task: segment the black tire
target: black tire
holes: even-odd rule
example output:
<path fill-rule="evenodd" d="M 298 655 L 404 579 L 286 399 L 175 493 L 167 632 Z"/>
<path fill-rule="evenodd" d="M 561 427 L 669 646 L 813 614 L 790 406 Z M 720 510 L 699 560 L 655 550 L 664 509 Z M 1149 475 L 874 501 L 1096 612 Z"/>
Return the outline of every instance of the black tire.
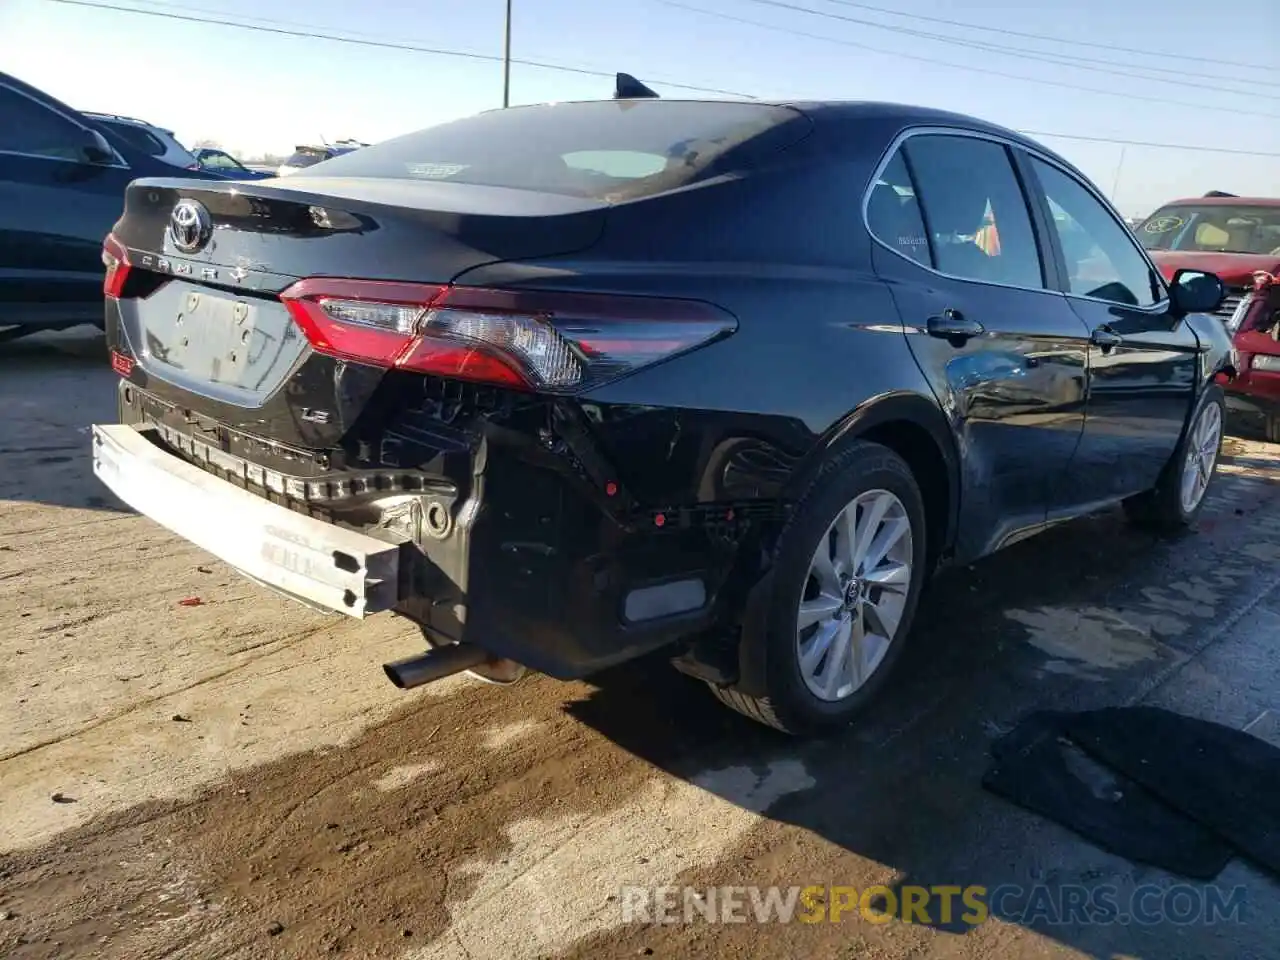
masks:
<path fill-rule="evenodd" d="M 1154 488 L 1124 501 L 1123 506 L 1129 521 L 1137 527 L 1156 533 L 1167 535 L 1184 531 L 1194 523 L 1207 501 L 1220 456 L 1226 416 L 1224 395 L 1220 386 L 1210 385 L 1199 401 L 1194 416 L 1190 418 L 1179 443 Z M 1218 446 L 1214 453 L 1213 472 L 1207 485 L 1195 505 L 1189 511 L 1182 503 L 1181 489 L 1183 473 L 1195 427 L 1209 406 L 1217 406 L 1219 421 Z"/>
<path fill-rule="evenodd" d="M 746 652 L 761 665 L 763 696 L 751 694 L 732 686 L 709 685 L 720 702 L 754 720 L 795 736 L 817 736 L 846 726 L 877 696 L 901 655 L 908 636 L 926 574 L 927 534 L 922 493 L 907 464 L 893 451 L 879 444 L 855 440 L 824 464 L 780 536 L 774 552 L 771 591 L 761 607 L 765 620 L 764 630 L 744 631 L 744 643 L 759 643 L 763 648 Z M 796 650 L 796 619 L 816 547 L 839 513 L 860 495 L 875 490 L 888 490 L 902 503 L 912 531 L 912 569 L 903 612 L 885 655 L 861 687 L 842 700 L 824 700 L 812 694 L 802 678 Z"/>
<path fill-rule="evenodd" d="M 1265 421 L 1265 439 L 1271 443 L 1280 443 L 1280 414 L 1274 413 L 1267 413 Z"/>

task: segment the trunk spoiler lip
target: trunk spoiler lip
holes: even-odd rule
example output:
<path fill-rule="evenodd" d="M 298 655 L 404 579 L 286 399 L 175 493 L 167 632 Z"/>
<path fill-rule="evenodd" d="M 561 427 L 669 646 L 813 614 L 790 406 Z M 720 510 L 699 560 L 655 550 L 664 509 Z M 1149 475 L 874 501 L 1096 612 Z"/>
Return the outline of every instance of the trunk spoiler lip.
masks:
<path fill-rule="evenodd" d="M 214 181 L 177 177 L 146 177 L 132 181 L 131 190 L 169 190 L 181 197 L 203 193 L 252 197 L 321 207 L 351 205 L 387 210 L 419 211 L 453 215 L 508 217 L 537 216 L 566 216 L 606 212 L 616 204 L 607 200 L 489 185 L 432 182 L 407 178 L 306 177 L 298 173 L 287 180 Z"/>

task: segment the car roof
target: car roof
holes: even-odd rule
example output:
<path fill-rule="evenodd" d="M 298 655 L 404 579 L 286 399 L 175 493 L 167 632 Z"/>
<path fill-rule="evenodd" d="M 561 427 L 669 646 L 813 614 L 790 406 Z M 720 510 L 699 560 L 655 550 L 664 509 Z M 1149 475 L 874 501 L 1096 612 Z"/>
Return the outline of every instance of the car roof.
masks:
<path fill-rule="evenodd" d="M 1032 138 L 1017 131 L 977 117 L 952 111 L 893 102 L 828 100 L 824 101 L 780 101 L 771 101 L 774 106 L 789 107 L 803 112 L 818 124 L 829 123 L 847 124 L 860 122 L 875 121 L 907 127 L 924 126 L 953 127 L 965 130 L 990 134 L 1048 155 L 1074 169 L 1072 165 L 1053 150 Z"/>
<path fill-rule="evenodd" d="M 119 115 L 100 113 L 85 110 L 84 115 L 99 121 L 121 123 L 167 134 L 169 136 L 174 136 L 174 132 L 166 128 L 155 125 L 139 119 Z"/>
<path fill-rule="evenodd" d="M 153 126 L 153 125 L 139 119 L 121 115 L 92 111 L 83 111 L 85 115 L 103 120 L 109 120 L 144 126 Z"/>
<path fill-rule="evenodd" d="M 83 118 L 87 115 L 44 91 L 29 84 L 10 74 L 0 72 L 0 80 L 32 99 L 54 108 L 73 117 Z"/>
<path fill-rule="evenodd" d="M 1048 156 L 1079 175 L 1088 179 L 1075 165 L 1044 144 L 1016 131 L 971 115 L 928 107 L 887 101 L 774 99 L 748 100 L 721 98 L 676 99 L 645 99 L 639 102 L 660 103 L 755 104 L 768 107 L 790 108 L 807 116 L 817 128 L 843 128 L 854 124 L 871 122 L 903 129 L 920 126 L 950 127 L 994 136 L 1034 150 Z M 545 104 L 530 104 L 521 106 L 495 109 L 516 110 L 549 105 Z M 593 100 L 589 101 L 561 101 L 562 104 L 620 101 Z"/>

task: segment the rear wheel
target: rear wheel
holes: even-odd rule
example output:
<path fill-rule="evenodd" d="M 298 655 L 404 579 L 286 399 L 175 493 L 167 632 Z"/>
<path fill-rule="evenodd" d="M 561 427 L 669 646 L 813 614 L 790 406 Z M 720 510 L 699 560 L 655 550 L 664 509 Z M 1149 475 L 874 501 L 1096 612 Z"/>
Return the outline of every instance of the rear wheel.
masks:
<path fill-rule="evenodd" d="M 1220 387 L 1212 385 L 1206 391 L 1187 430 L 1162 474 L 1155 488 L 1125 501 L 1124 508 L 1131 522 L 1140 527 L 1162 533 L 1172 533 L 1189 528 L 1203 508 L 1216 468 L 1222 443 L 1225 407 L 1224 395 Z"/>
<path fill-rule="evenodd" d="M 879 444 L 857 441 L 826 465 L 780 538 L 775 557 L 773 592 L 767 603 L 767 629 L 752 634 L 764 648 L 755 659 L 763 664 L 763 695 L 749 694 L 738 688 L 712 685 L 713 692 L 723 703 L 758 721 L 792 734 L 814 735 L 848 724 L 879 691 L 900 655 L 915 612 L 925 570 L 926 536 L 922 496 L 907 464 L 892 451 Z"/>

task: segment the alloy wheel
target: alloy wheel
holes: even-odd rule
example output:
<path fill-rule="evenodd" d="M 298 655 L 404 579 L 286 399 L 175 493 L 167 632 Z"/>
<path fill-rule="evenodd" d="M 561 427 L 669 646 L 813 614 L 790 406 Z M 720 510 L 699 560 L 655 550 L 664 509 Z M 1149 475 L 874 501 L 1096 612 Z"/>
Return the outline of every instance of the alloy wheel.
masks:
<path fill-rule="evenodd" d="M 897 496 L 884 489 L 865 491 L 849 503 L 832 521 L 813 554 L 796 620 L 796 652 L 801 677 L 812 694 L 823 701 L 845 700 L 867 683 L 895 641 L 912 585 L 913 529 L 905 507 Z"/>
<path fill-rule="evenodd" d="M 1222 412 L 1218 403 L 1206 403 L 1192 427 L 1181 482 L 1180 494 L 1182 510 L 1189 514 L 1198 506 L 1207 489 L 1216 465 L 1222 433 Z"/>

